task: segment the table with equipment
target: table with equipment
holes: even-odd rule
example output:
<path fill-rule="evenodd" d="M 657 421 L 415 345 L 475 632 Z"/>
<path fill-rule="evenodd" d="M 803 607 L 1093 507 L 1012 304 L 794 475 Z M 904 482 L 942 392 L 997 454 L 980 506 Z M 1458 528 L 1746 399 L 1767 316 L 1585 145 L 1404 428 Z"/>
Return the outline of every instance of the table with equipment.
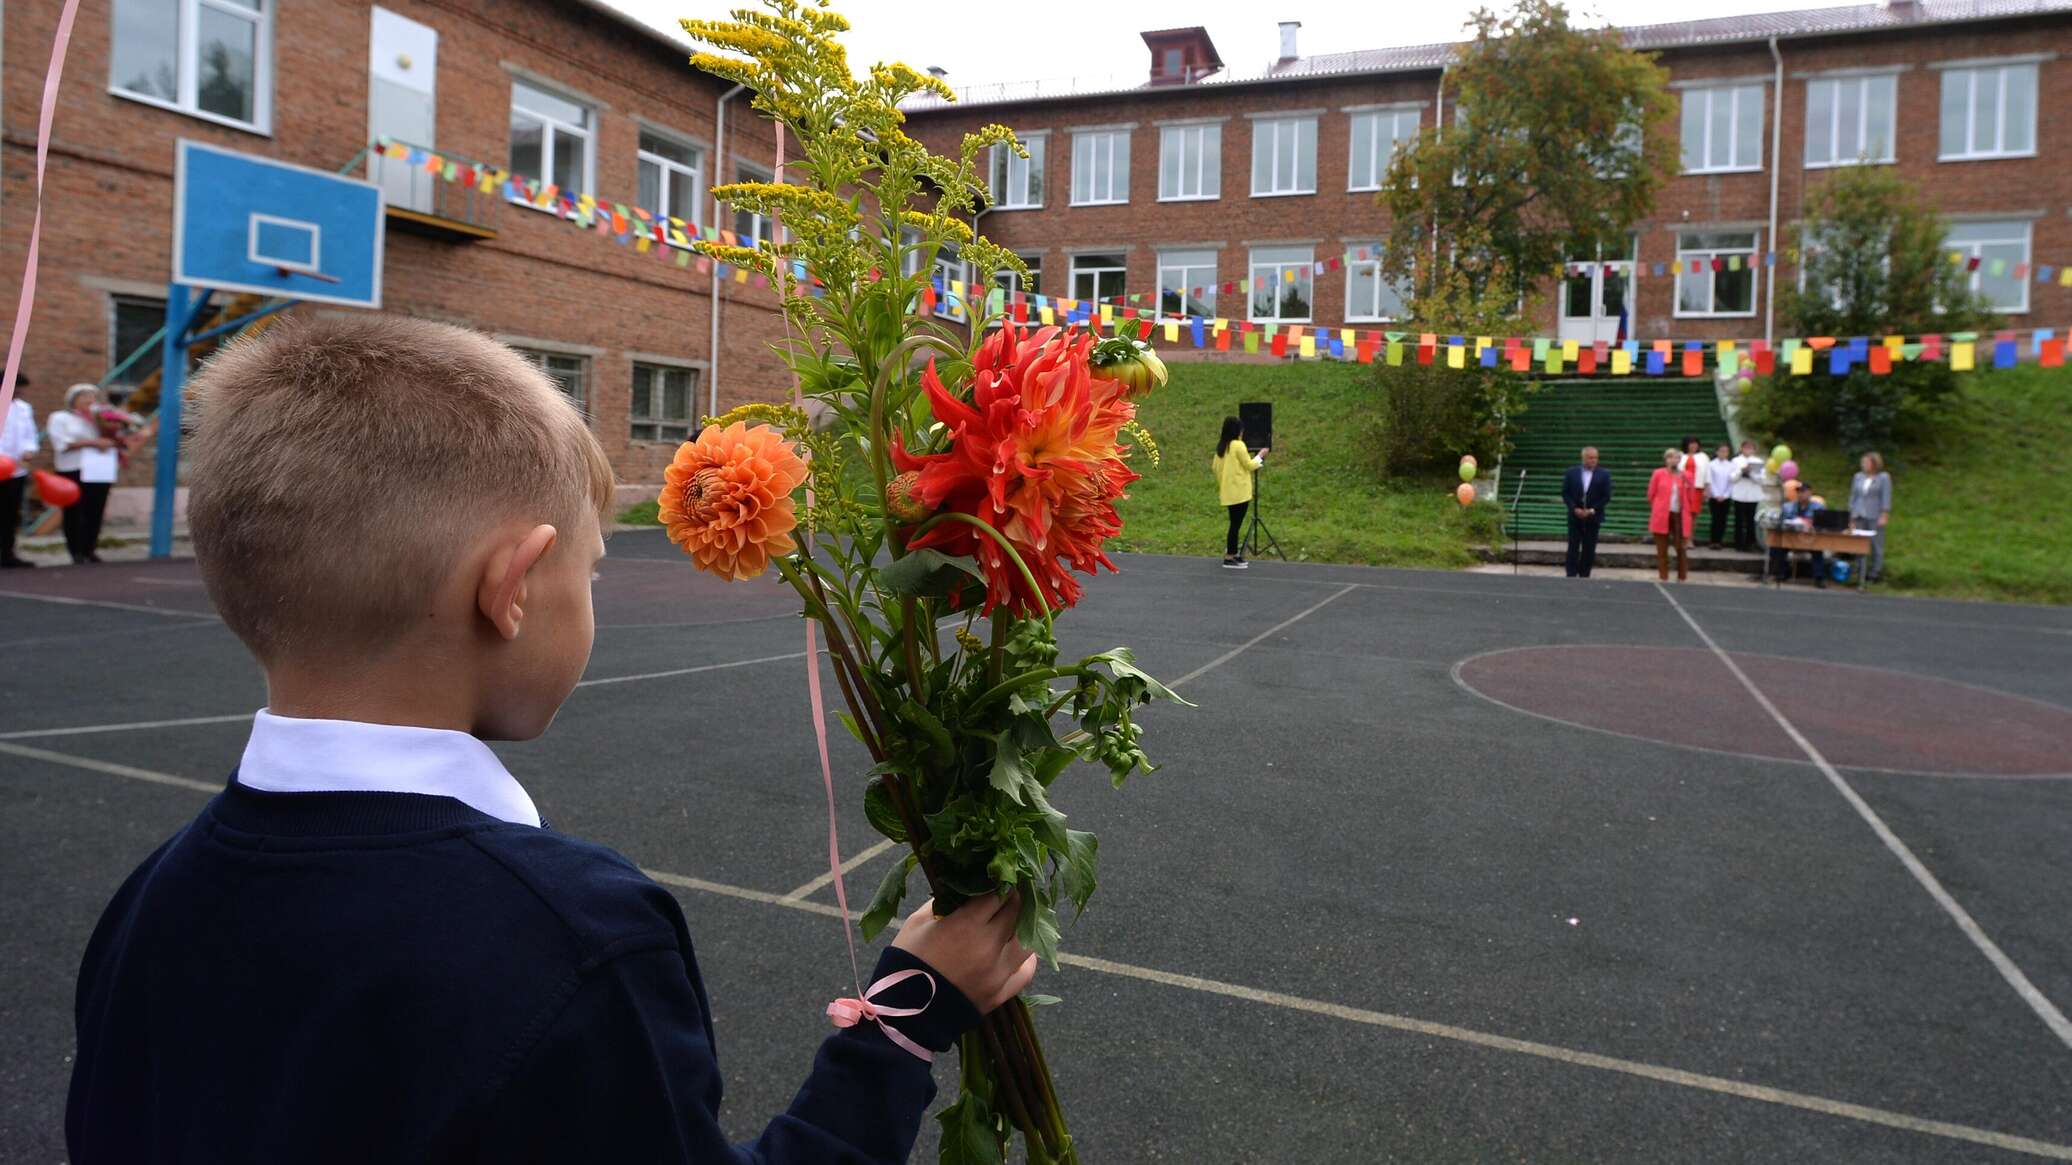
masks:
<path fill-rule="evenodd" d="M 1867 558 L 1871 548 L 1873 535 L 1867 532 L 1798 530 L 1786 528 L 1767 529 L 1768 548 L 1773 550 L 1817 552 L 1856 556 L 1861 560 L 1856 569 L 1859 590 L 1866 590 L 1868 579 Z M 1778 586 L 1782 586 L 1785 579 L 1778 579 Z"/>

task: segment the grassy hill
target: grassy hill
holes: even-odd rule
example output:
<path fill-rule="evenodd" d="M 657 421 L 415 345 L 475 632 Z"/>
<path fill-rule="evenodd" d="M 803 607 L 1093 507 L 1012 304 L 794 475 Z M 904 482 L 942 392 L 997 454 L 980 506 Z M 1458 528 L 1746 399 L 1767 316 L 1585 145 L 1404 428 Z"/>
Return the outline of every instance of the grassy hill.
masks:
<path fill-rule="evenodd" d="M 1134 466 L 1143 476 L 1120 507 L 1126 528 L 1116 543 L 1125 550 L 1220 557 L 1227 522 L 1208 466 L 1223 417 L 1234 414 L 1240 401 L 1268 400 L 1275 404 L 1275 441 L 1260 480 L 1266 521 L 1290 560 L 1438 567 L 1461 567 L 1476 561 L 1470 547 L 1494 541 L 1498 524 L 1495 506 L 1476 505 L 1464 513 L 1451 494 L 1459 480 L 1449 477 L 1382 484 L 1367 461 L 1362 436 L 1371 424 L 1375 390 L 1370 367 L 1312 361 L 1293 365 L 1173 363 L 1168 387 L 1141 402 L 1139 419 L 1157 440 L 1162 458 L 1156 468 L 1140 455 Z"/>
<path fill-rule="evenodd" d="M 2072 481 L 2059 463 L 2072 447 L 2072 369 L 2044 369 L 2026 364 L 2013 370 L 1980 372 L 1963 378 L 1964 398 L 1928 441 L 1884 451 L 1894 483 L 1894 512 L 1887 537 L 1886 582 L 1892 591 L 1951 597 L 2072 604 Z M 1845 506 L 1854 465 L 1834 443 L 1785 432 L 1781 439 L 1791 445 L 1804 477 L 1833 505 Z"/>

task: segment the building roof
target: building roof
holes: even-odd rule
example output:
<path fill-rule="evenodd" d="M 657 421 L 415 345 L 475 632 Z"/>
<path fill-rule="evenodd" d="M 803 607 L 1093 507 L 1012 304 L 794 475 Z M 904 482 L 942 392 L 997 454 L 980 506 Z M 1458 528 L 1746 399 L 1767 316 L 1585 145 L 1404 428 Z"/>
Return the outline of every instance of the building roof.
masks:
<path fill-rule="evenodd" d="M 1891 2 L 1763 13 L 1624 27 L 1620 37 L 1632 48 L 1653 51 L 1837 35 L 1868 33 L 2072 12 L 2072 0 L 1895 0 Z M 1456 58 L 1459 41 L 1302 56 L 1249 73 L 1228 72 L 1194 82 L 1192 87 L 1251 86 L 1314 79 L 1440 70 Z M 1024 103 L 1152 90 L 1177 93 L 1191 86 L 1148 85 L 1142 72 L 1125 77 L 1066 78 L 959 87 L 959 106 Z M 915 113 L 953 108 L 939 99 L 917 99 L 906 107 Z"/>

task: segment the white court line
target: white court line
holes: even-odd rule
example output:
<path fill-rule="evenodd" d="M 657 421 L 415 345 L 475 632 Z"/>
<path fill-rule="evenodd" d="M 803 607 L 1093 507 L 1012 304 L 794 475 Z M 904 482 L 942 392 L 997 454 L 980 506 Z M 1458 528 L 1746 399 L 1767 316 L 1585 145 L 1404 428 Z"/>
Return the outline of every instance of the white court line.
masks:
<path fill-rule="evenodd" d="M 0 733 L 0 740 L 56 737 L 226 723 L 250 720 L 251 711 L 232 714 L 15 731 Z M 647 673 L 596 678 L 578 681 L 576 688 L 667 678 L 803 658 L 804 652 L 784 654 Z"/>
<path fill-rule="evenodd" d="M 1177 688 L 1228 662 L 1269 637 L 1300 621 L 1334 601 L 1359 588 L 1361 584 L 1344 584 L 1340 589 L 1297 614 L 1274 625 L 1238 646 L 1178 678 L 1167 683 L 1168 688 Z"/>
<path fill-rule="evenodd" d="M 2072 1146 L 1786 1090 L 1450 1025 L 1083 955 L 1060 953 L 1061 965 L 1225 998 L 1455 1042 L 1704 1091 L 2057 1160 L 2072 1161 Z M 641 872 L 661 884 L 827 917 L 840 917 L 837 906 L 655 869 Z M 186 778 L 15 745 L 0 744 L 0 750 L 100 773 L 214 793 L 222 787 Z"/>
<path fill-rule="evenodd" d="M 47 595 L 0 589 L 0 598 L 12 598 L 63 605 L 101 608 L 132 611 L 172 617 L 219 622 L 219 617 L 213 613 L 181 611 L 143 605 L 103 600 L 91 600 L 67 596 Z"/>
<path fill-rule="evenodd" d="M 846 875 L 866 862 L 894 847 L 896 843 L 888 839 L 881 840 L 844 861 L 839 867 L 842 874 Z M 819 875 L 784 895 L 784 900 L 789 902 L 803 899 L 817 890 L 832 883 L 835 875 L 831 871 Z"/>
<path fill-rule="evenodd" d="M 1794 741 L 1877 836 L 1952 919 L 2022 999 L 2068 1047 L 2072 1049 L 2072 1022 L 2043 994 L 1989 936 L 1813 744 L 1780 711 L 1737 664 L 1659 582 L 1654 585 L 1689 626 L 1777 724 Z"/>

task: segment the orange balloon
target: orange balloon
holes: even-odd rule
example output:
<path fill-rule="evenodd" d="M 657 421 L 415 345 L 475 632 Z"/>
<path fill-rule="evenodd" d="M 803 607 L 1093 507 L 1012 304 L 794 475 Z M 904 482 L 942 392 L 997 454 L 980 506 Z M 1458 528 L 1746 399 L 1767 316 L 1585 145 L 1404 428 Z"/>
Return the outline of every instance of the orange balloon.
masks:
<path fill-rule="evenodd" d="M 1473 485 L 1464 482 L 1455 491 L 1456 498 L 1460 505 L 1465 506 L 1472 504 L 1475 500 L 1475 489 Z"/>
<path fill-rule="evenodd" d="M 47 505 L 57 508 L 65 508 L 77 503 L 81 494 L 80 486 L 70 479 L 47 470 L 35 470 L 33 476 L 38 495 Z"/>
<path fill-rule="evenodd" d="M 19 464 L 11 457 L 0 453 L 0 479 L 12 478 Z"/>

